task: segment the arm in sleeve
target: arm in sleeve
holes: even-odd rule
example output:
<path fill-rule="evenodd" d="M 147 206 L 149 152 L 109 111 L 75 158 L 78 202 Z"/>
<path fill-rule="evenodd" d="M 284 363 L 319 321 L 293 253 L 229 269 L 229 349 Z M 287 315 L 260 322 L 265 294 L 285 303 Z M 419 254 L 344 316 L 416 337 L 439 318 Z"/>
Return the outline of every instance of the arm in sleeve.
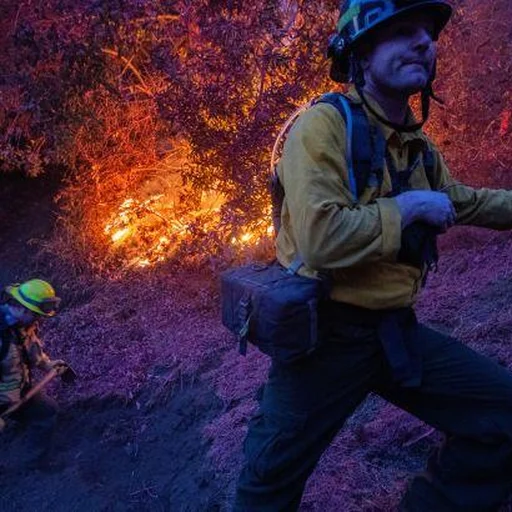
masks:
<path fill-rule="evenodd" d="M 51 361 L 47 354 L 43 351 L 43 344 L 37 333 L 37 329 L 35 326 L 27 327 L 22 334 L 24 338 L 24 344 L 26 348 L 26 352 L 31 366 L 40 368 L 46 371 L 51 367 Z"/>
<path fill-rule="evenodd" d="M 477 226 L 500 230 L 512 229 L 512 191 L 487 189 L 488 188 L 476 189 L 457 182 L 453 179 L 441 154 L 437 150 L 437 171 L 439 179 L 438 191 L 445 191 L 451 199 L 457 214 L 457 224 Z"/>
<path fill-rule="evenodd" d="M 288 136 L 279 166 L 280 178 L 285 190 L 285 200 L 289 211 L 291 227 L 298 251 L 305 264 L 312 269 L 329 269 L 344 268 L 380 260 L 394 261 L 400 248 L 401 238 L 401 217 L 396 200 L 382 197 L 372 204 L 354 206 L 350 191 L 346 158 L 346 132 L 344 120 L 333 106 L 320 104 L 306 111 L 298 120 Z"/>

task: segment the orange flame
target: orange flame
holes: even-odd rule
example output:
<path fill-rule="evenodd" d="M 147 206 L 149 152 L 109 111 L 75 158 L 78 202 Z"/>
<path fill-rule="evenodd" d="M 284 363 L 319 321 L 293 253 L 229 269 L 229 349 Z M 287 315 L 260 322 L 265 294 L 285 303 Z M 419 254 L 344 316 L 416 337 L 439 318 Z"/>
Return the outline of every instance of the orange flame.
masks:
<path fill-rule="evenodd" d="M 166 200 L 163 194 L 154 195 L 143 201 L 132 198 L 128 198 L 121 204 L 111 220 L 105 226 L 104 233 L 109 239 L 112 250 L 117 251 L 129 267 L 148 267 L 171 258 L 183 241 L 192 237 L 190 230 L 192 223 L 200 221 L 201 230 L 205 233 L 220 229 L 220 209 L 227 199 L 223 194 L 215 191 L 209 191 L 202 194 L 199 208 L 180 218 L 176 218 L 174 202 Z M 231 239 L 231 244 L 236 250 L 256 246 L 262 238 L 274 235 L 271 223 L 271 210 L 269 206 L 263 213 L 262 217 L 251 229 L 245 228 L 238 230 L 239 234 Z"/>

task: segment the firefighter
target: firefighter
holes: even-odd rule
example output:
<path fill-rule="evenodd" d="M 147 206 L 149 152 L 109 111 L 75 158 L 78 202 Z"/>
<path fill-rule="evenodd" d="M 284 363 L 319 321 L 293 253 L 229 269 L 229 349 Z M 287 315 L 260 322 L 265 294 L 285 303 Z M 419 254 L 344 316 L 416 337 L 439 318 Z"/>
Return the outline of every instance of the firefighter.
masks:
<path fill-rule="evenodd" d="M 22 401 L 33 385 L 32 372 L 35 367 L 45 372 L 56 371 L 62 374 L 67 368 L 66 362 L 59 360 L 51 360 L 44 351 L 42 343 L 37 334 L 38 320 L 56 315 L 60 300 L 56 295 L 54 289 L 48 282 L 38 279 L 33 279 L 23 283 L 6 287 L 3 302 L 0 306 L 0 414 Z M 25 402 L 9 416 L 27 426 L 26 439 L 27 443 L 25 462 L 28 467 L 42 467 L 47 463 L 58 411 L 57 402 L 41 391 Z"/>
<path fill-rule="evenodd" d="M 454 182 L 438 149 L 421 129 L 428 116 L 436 68 L 436 43 L 453 11 L 447 0 L 348 0 L 343 3 L 336 33 L 330 42 L 331 76 L 336 82 L 353 84 L 347 99 L 362 108 L 373 129 L 383 135 L 386 151 L 380 181 L 378 176 L 364 189 L 364 201 L 357 204 L 349 162 L 348 122 L 333 105 L 319 102 L 300 115 L 288 135 L 277 171 L 285 192 L 277 241 L 277 258 L 287 268 L 299 255 L 304 263 L 303 274 L 329 273 L 333 280 L 329 299 L 318 307 L 321 347 L 301 361 L 289 365 L 273 361 L 258 413 L 251 421 L 244 446 L 246 459 L 238 484 L 235 511 L 273 512 L 298 510 L 306 482 L 319 459 L 349 417 L 371 391 L 447 434 L 445 443 L 431 459 L 425 472 L 413 478 L 400 504 L 400 510 L 412 512 L 496 511 L 512 488 L 512 372 L 454 339 L 417 323 L 413 307 L 426 273 L 437 262 L 436 237 L 456 224 L 482 226 L 494 229 L 512 229 L 512 191 L 475 189 Z M 423 119 L 417 121 L 408 105 L 411 97 L 420 94 Z"/>

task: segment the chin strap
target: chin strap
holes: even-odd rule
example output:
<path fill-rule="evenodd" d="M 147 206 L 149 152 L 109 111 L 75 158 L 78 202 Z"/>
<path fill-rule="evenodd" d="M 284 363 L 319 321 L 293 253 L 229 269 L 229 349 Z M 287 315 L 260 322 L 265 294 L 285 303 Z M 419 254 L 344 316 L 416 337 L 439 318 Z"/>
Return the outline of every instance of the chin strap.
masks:
<path fill-rule="evenodd" d="M 390 121 L 386 118 L 378 113 L 369 103 L 366 98 L 361 87 L 355 87 L 363 103 L 368 109 L 379 121 L 395 130 L 395 131 L 408 133 L 417 131 L 422 128 L 428 119 L 430 110 L 430 98 L 435 98 L 433 94 L 431 84 L 421 92 L 422 117 L 423 117 L 421 122 L 409 125 L 396 123 Z"/>
<path fill-rule="evenodd" d="M 445 103 L 433 93 L 433 85 L 436 75 L 436 66 L 435 64 L 431 79 L 425 88 L 421 92 L 422 121 L 411 125 L 393 123 L 374 110 L 367 100 L 363 92 L 363 88 L 365 84 L 364 74 L 356 58 L 352 54 L 350 61 L 352 81 L 355 85 L 356 89 L 364 104 L 368 109 L 379 121 L 397 131 L 410 133 L 421 129 L 428 120 L 430 112 L 430 100 L 432 99 L 441 105 Z"/>

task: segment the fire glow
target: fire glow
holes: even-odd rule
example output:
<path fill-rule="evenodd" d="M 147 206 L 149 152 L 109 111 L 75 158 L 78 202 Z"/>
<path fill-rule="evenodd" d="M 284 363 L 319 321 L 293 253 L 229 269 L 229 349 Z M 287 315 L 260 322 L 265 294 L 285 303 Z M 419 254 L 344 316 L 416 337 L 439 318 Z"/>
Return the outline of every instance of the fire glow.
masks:
<path fill-rule="evenodd" d="M 213 191 L 202 193 L 199 208 L 177 218 L 175 204 L 165 198 L 163 194 L 154 195 L 142 201 L 132 198 L 125 199 L 104 229 L 104 234 L 108 237 L 112 250 L 120 252 L 127 267 L 149 267 L 170 259 L 177 251 L 181 243 L 192 240 L 192 229 L 196 235 L 198 230 L 205 235 L 219 230 L 221 225 L 221 208 L 226 201 L 225 195 Z M 274 233 L 271 221 L 271 210 L 269 206 L 263 213 L 262 218 L 248 228 L 236 229 L 236 235 L 230 238 L 230 244 L 236 251 L 256 246 L 264 238 L 271 238 Z"/>

